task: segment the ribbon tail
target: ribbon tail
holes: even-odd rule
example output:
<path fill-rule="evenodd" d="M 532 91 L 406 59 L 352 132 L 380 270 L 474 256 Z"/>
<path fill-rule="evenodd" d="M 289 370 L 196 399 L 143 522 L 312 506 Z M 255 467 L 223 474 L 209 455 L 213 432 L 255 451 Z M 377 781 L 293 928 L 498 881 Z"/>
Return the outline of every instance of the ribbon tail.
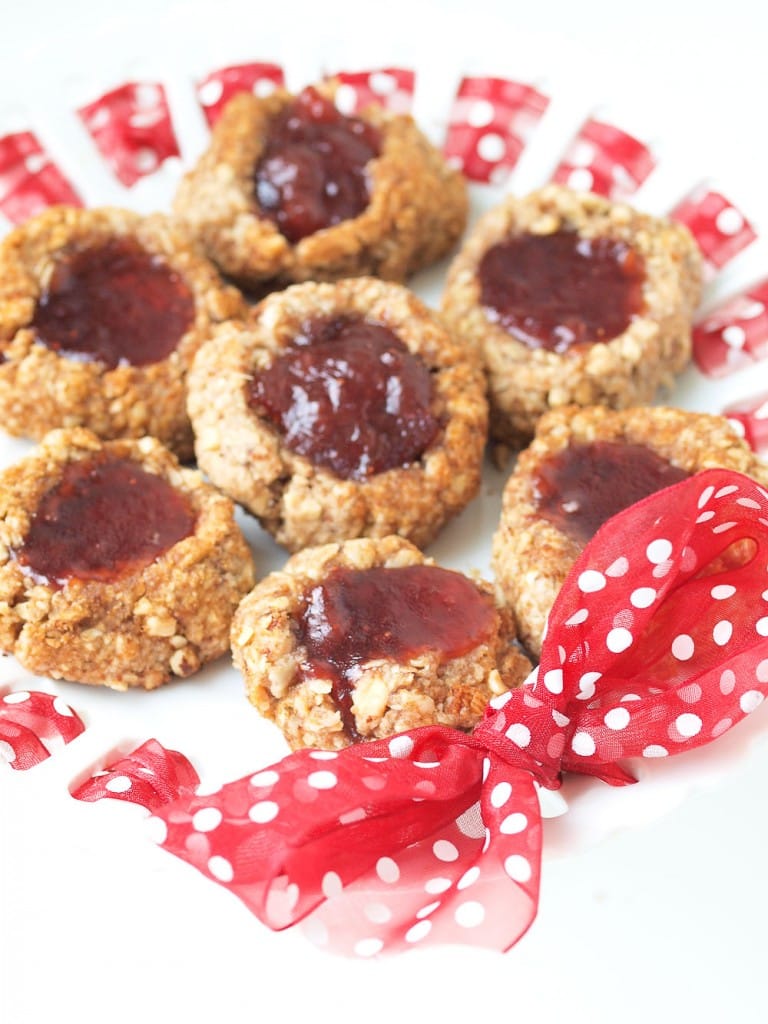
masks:
<path fill-rule="evenodd" d="M 470 945 L 504 952 L 516 944 L 533 924 L 538 911 L 542 833 L 538 800 L 531 775 L 491 756 L 486 761 L 487 777 L 479 800 L 449 824 L 392 857 L 384 858 L 350 885 L 332 895 L 304 922 L 304 930 L 312 942 L 333 953 L 350 956 L 401 953 L 422 945 Z"/>
<path fill-rule="evenodd" d="M 236 894 L 265 925 L 276 930 L 304 921 L 309 937 L 332 952 L 360 956 L 401 951 L 420 944 L 461 943 L 506 950 L 527 930 L 536 915 L 540 869 L 541 829 L 538 800 L 530 774 L 490 755 L 473 738 L 449 729 L 430 727 L 339 752 L 299 751 L 255 775 L 225 785 L 215 794 L 179 800 L 155 811 L 162 846 Z"/>

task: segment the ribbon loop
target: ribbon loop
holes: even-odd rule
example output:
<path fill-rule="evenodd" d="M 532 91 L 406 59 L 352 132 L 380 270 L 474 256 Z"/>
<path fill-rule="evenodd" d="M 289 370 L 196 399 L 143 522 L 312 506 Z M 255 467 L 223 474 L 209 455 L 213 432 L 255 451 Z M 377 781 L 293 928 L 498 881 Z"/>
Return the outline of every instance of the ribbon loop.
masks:
<path fill-rule="evenodd" d="M 628 757 L 657 757 L 705 744 L 741 719 L 761 701 L 768 684 L 768 598 L 768 492 L 750 478 L 722 470 L 709 470 L 637 504 L 601 529 L 575 565 L 552 610 L 549 642 L 545 644 L 534 693 L 546 701 L 548 679 L 562 680 L 561 712 L 573 722 L 561 763 L 563 770 L 594 774 L 614 784 L 628 779 L 616 762 Z"/>

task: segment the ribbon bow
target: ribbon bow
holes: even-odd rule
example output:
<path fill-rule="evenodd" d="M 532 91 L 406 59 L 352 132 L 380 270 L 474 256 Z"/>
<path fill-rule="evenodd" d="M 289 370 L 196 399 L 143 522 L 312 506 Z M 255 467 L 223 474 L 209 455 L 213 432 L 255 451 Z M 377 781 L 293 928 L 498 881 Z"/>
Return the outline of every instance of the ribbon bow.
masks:
<path fill-rule="evenodd" d="M 427 727 L 335 752 L 302 749 L 270 767 L 206 795 L 187 795 L 154 811 L 162 845 L 232 891 L 267 925 L 278 930 L 305 918 L 315 940 L 341 952 L 363 955 L 406 949 L 427 942 L 469 942 L 505 951 L 523 935 L 537 914 L 542 829 L 535 783 L 555 789 L 565 771 L 593 775 L 614 786 L 634 782 L 625 759 L 663 757 L 709 743 L 757 707 L 768 690 L 768 493 L 753 480 L 726 470 L 709 470 L 651 496 L 608 521 L 582 553 L 553 607 L 539 667 L 520 688 L 491 701 L 481 722 L 470 736 L 444 727 Z"/>

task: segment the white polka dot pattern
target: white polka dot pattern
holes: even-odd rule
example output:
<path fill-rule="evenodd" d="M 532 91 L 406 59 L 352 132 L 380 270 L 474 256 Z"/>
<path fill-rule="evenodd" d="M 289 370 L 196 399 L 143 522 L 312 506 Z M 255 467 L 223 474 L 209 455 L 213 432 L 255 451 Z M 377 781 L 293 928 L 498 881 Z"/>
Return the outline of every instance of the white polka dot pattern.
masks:
<path fill-rule="evenodd" d="M 0 211 L 7 220 L 18 225 L 53 204 L 82 205 L 82 201 L 69 180 L 55 163 L 37 135 L 31 131 L 15 131 L 0 137 Z"/>
<path fill-rule="evenodd" d="M 52 751 L 60 746 L 70 742 L 84 731 L 84 723 L 61 698 L 46 693 L 35 691 L 19 690 L 6 693 L 0 700 L 0 761 L 4 761 L 17 770 L 27 770 L 49 757 Z"/>
<path fill-rule="evenodd" d="M 317 942 L 348 954 L 366 957 L 430 942 L 473 941 L 505 949 L 524 932 L 536 912 L 541 830 L 536 792 L 530 774 L 485 756 L 480 744 L 451 730 L 436 727 L 416 730 L 406 736 L 408 743 L 381 741 L 349 749 L 333 760 L 334 785 L 320 787 L 316 801 L 291 816 L 292 797 L 298 780 L 317 774 L 316 751 L 299 751 L 268 770 L 224 786 L 216 805 L 223 815 L 219 821 L 209 796 L 195 796 L 155 812 L 167 827 L 157 834 L 165 847 L 193 862 L 204 874 L 233 890 L 272 927 L 279 928 L 300 918 L 321 901 L 308 932 Z M 372 855 L 361 875 L 360 843 L 369 832 L 373 808 L 340 831 L 337 826 L 350 802 L 350 791 L 359 787 L 362 762 L 367 776 L 381 778 L 382 786 L 369 788 L 387 801 L 398 795 L 397 815 L 378 831 L 379 856 Z M 313 852 L 292 864 L 289 853 L 276 864 L 254 859 L 249 834 L 268 838 L 271 851 L 309 843 Z M 419 781 L 440 774 L 440 796 L 435 815 L 424 814 L 424 802 L 415 798 Z M 262 801 L 280 810 L 273 819 L 253 814 L 254 778 Z M 409 830 L 409 847 L 389 843 L 389 826 Z M 501 884 L 511 891 L 503 901 L 495 897 Z M 489 773 L 482 784 L 484 761 Z"/>
<path fill-rule="evenodd" d="M 662 758 L 709 742 L 758 709 L 768 691 L 768 640 L 762 627 L 768 566 L 768 494 L 747 477 L 710 469 L 617 515 L 585 549 L 554 605 L 539 667 L 519 690 L 488 706 L 484 719 L 470 736 L 437 725 L 332 753 L 300 750 L 268 769 L 223 786 L 217 795 L 187 794 L 154 813 L 166 823 L 163 846 L 238 895 L 270 928 L 284 928 L 312 913 L 310 933 L 324 947 L 361 958 L 441 942 L 508 948 L 525 932 L 536 914 L 540 871 L 541 821 L 536 785 L 556 789 L 563 771 L 585 772 L 616 785 L 634 781 L 622 765 L 629 757 Z M 732 544 L 749 540 L 750 559 L 740 563 Z M 112 769 L 134 780 L 123 764 Z M 731 630 L 722 628 L 726 606 Z"/>
<path fill-rule="evenodd" d="M 756 238 L 756 231 L 739 210 L 720 192 L 704 184 L 685 197 L 670 213 L 671 217 L 687 226 L 695 238 L 709 269 L 713 272 L 721 268 Z"/>
<path fill-rule="evenodd" d="M 128 82 L 102 95 L 92 102 L 78 109 L 77 113 L 109 168 L 123 185 L 130 187 L 143 177 L 154 173 L 166 159 L 179 157 L 180 152 L 173 126 L 164 86 L 154 82 Z"/>
<path fill-rule="evenodd" d="M 141 805 L 152 812 L 178 799 L 190 797 L 196 793 L 200 780 L 194 768 L 182 754 L 165 748 L 156 740 L 148 740 L 130 753 L 111 762 L 72 791 L 73 798 L 87 802 L 93 802 L 107 797 Z M 194 814 L 188 820 L 191 833 L 201 836 L 218 832 L 224 821 L 224 811 L 217 803 L 221 789 L 212 794 L 200 795 Z M 250 786 L 250 780 L 245 780 L 246 785 Z"/>
<path fill-rule="evenodd" d="M 339 84 L 336 96 L 336 104 L 340 111 L 346 115 L 356 114 L 372 105 L 381 106 L 392 113 L 401 114 L 410 112 L 415 86 L 415 74 L 412 70 L 392 67 L 355 72 L 338 72 L 333 76 Z"/>
<path fill-rule="evenodd" d="M 592 544 L 582 555 L 550 615 L 550 628 L 561 642 L 570 635 L 564 667 L 561 654 L 545 643 L 538 674 L 541 679 L 556 666 L 563 673 L 565 702 L 559 699 L 558 708 L 576 721 L 562 731 L 569 738 L 560 764 L 551 765 L 552 740 L 529 712 L 524 722 L 533 737 L 526 751 L 540 764 L 541 781 L 554 778 L 561 769 L 583 771 L 588 759 L 590 772 L 615 783 L 630 781 L 616 762 L 631 757 L 661 757 L 708 742 L 755 709 L 768 689 L 764 666 L 768 647 L 765 637 L 764 576 L 768 563 L 768 495 L 752 479 L 713 469 L 679 485 L 675 500 L 659 499 L 641 512 L 632 508 L 615 519 L 615 529 L 606 532 L 599 549 Z M 700 573 L 733 545 L 751 537 L 758 552 L 748 564 L 719 567 L 716 574 Z M 621 556 L 629 560 L 628 573 L 615 580 L 606 570 Z M 543 703 L 541 715 L 552 706 L 552 694 L 538 684 L 533 691 Z M 614 624 L 625 619 L 619 609 L 632 607 L 632 630 Z M 581 625 L 571 625 L 576 608 L 589 612 Z M 739 654 L 739 672 L 721 667 Z M 598 590 L 583 586 L 584 579 L 606 581 Z M 632 551 L 625 550 L 629 536 L 633 538 Z M 514 701 L 503 713 L 514 714 Z M 660 579 L 656 573 L 661 565 L 666 571 Z"/>
<path fill-rule="evenodd" d="M 531 86 L 500 78 L 466 77 L 461 80 L 453 104 L 443 151 L 449 162 L 460 169 L 469 180 L 500 183 L 510 174 L 549 103 L 548 97 Z"/>
<path fill-rule="evenodd" d="M 589 117 L 584 123 L 568 147 L 553 175 L 553 180 L 577 190 L 590 191 L 614 200 L 622 200 L 631 196 L 645 180 L 655 165 L 655 159 L 646 145 L 624 131 L 604 122 Z"/>
<path fill-rule="evenodd" d="M 211 126 L 217 121 L 228 101 L 238 92 L 249 92 L 261 98 L 270 94 L 277 88 L 284 86 L 284 73 L 281 67 L 273 63 L 257 62 L 248 62 L 215 70 L 196 83 L 196 94 L 207 122 Z"/>
<path fill-rule="evenodd" d="M 745 399 L 725 406 L 722 413 L 736 430 L 757 453 L 764 455 L 768 452 L 768 391 L 763 391 Z M 763 332 L 760 345 L 752 349 L 756 359 L 768 360 L 768 310 L 764 317 Z M 768 279 L 765 286 L 768 293 Z"/>

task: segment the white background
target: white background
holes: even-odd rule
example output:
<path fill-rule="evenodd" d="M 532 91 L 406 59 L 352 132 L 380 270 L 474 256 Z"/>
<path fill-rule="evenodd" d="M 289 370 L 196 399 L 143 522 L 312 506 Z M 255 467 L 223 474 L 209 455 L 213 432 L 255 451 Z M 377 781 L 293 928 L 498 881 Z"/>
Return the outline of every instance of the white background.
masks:
<path fill-rule="evenodd" d="M 231 1024 L 278 1018 L 325 1021 L 472 1020 L 639 1024 L 674 1020 L 750 1024 L 768 1020 L 767 954 L 768 746 L 760 742 L 659 817 L 662 797 L 647 821 L 547 858 L 538 920 L 517 948 L 503 956 L 472 949 L 416 951 L 398 959 L 349 963 L 318 953 L 299 932 L 272 936 L 229 895 L 152 846 L 131 806 L 75 806 L 61 787 L 101 753 L 105 737 L 121 735 L 115 722 L 139 741 L 163 729 L 189 755 L 208 755 L 224 778 L 264 763 L 265 750 L 242 750 L 250 736 L 247 705 L 227 735 L 216 734 L 216 713 L 230 697 L 214 682 L 205 726 L 186 721 L 180 689 L 119 705 L 120 694 L 84 695 L 73 685 L 58 688 L 74 706 L 85 705 L 95 726 L 76 751 L 68 749 L 34 772 L 0 776 L 0 1020 L 13 1024 L 53 1021 L 226 1021 Z M 0 123 L 18 107 L 42 118 L 56 81 L 114 66 L 117 83 L 124 68 L 190 67 L 197 73 L 240 59 L 283 59 L 291 68 L 364 67 L 374 61 L 415 66 L 428 81 L 449 82 L 466 71 L 538 80 L 574 97 L 592 97 L 642 137 L 656 141 L 667 162 L 667 187 L 713 176 L 768 234 L 766 107 L 768 100 L 768 16 L 757 0 L 689 5 L 650 0 L 634 5 L 605 2 L 501 3 L 270 3 L 169 4 L 162 0 L 133 0 L 124 12 L 93 0 L 3 2 L 0 41 Z M 103 24 L 104 43 L 94 48 L 89 37 Z M 199 702 L 205 677 L 188 692 Z M 752 385 L 768 387 L 766 367 Z M 755 277 L 768 272 L 753 259 Z M 231 761 L 214 759 L 226 747 Z"/>

